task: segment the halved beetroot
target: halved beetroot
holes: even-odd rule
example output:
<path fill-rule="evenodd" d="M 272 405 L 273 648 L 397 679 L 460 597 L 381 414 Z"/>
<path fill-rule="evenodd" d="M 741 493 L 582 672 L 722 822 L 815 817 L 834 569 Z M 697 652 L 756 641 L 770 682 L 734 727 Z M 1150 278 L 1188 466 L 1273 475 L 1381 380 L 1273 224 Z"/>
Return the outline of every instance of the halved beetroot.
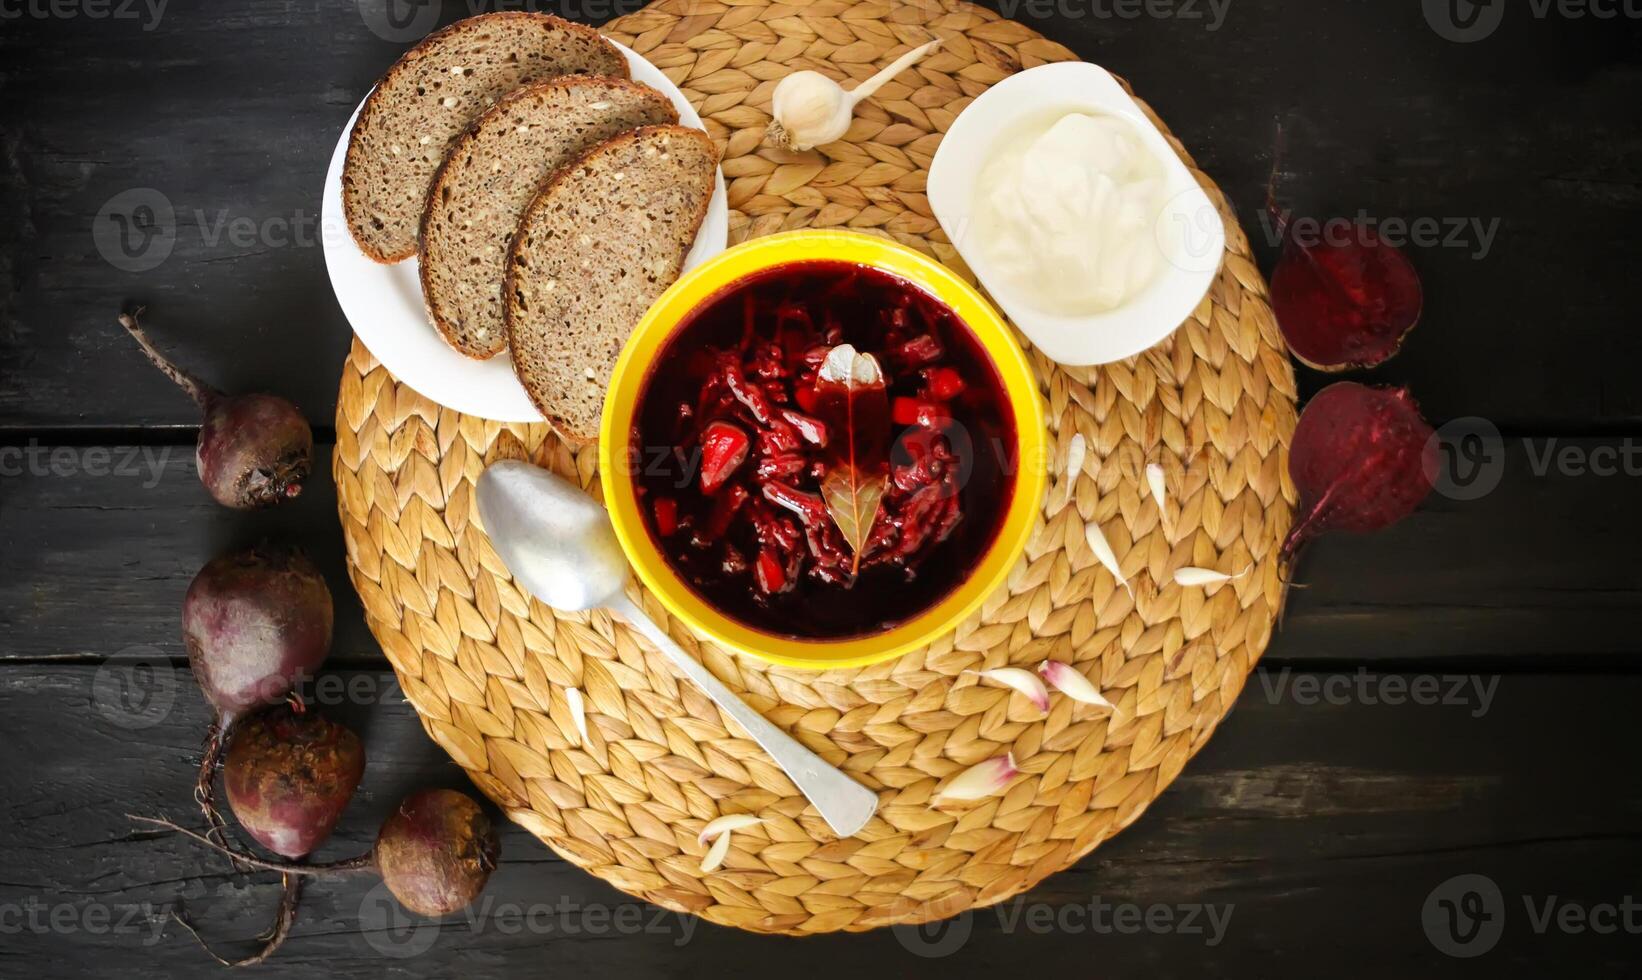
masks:
<path fill-rule="evenodd" d="M 1358 222 L 1346 230 L 1325 223 L 1332 232 L 1301 241 L 1294 235 L 1292 223 L 1285 222 L 1284 252 L 1271 277 L 1271 302 L 1278 324 L 1294 355 L 1310 367 L 1329 372 L 1377 366 L 1396 354 L 1419 319 L 1423 305 L 1423 290 L 1416 271 L 1403 251 L 1385 243 L 1374 229 Z"/>
<path fill-rule="evenodd" d="M 1411 514 L 1432 491 L 1439 461 L 1437 441 L 1407 389 L 1376 388 L 1350 382 L 1330 385 L 1311 399 L 1298 422 L 1290 449 L 1289 471 L 1300 495 L 1299 515 L 1283 546 L 1282 557 L 1288 561 L 1305 542 L 1329 529 L 1363 533 L 1391 526 Z"/>

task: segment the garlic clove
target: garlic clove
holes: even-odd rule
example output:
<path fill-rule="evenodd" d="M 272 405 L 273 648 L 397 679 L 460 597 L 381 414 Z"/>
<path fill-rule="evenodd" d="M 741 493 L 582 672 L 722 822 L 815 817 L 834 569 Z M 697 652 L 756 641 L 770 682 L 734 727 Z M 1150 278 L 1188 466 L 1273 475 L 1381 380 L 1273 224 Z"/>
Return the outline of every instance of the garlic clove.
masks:
<path fill-rule="evenodd" d="M 789 149 L 800 151 L 837 140 L 846 133 L 852 116 L 853 104 L 838 83 L 816 71 L 804 70 L 787 75 L 777 86 L 772 96 L 772 114 L 774 119 L 769 132 L 771 139 Z"/>
<path fill-rule="evenodd" d="M 579 735 L 579 745 L 585 745 L 588 740 L 588 730 L 584 700 L 579 688 L 572 687 L 565 689 L 565 694 L 574 725 Z"/>
<path fill-rule="evenodd" d="M 1077 480 L 1081 474 L 1087 454 L 1087 443 L 1082 433 L 1074 433 L 1068 444 L 1066 467 L 1057 490 L 1058 502 L 1053 509 L 1058 510 L 1071 500 Z"/>
<path fill-rule="evenodd" d="M 1040 665 L 1039 670 L 1048 683 L 1062 693 L 1078 702 L 1104 707 L 1115 712 L 1117 707 L 1102 696 L 1096 687 L 1087 678 L 1084 674 L 1071 665 L 1059 661 L 1049 660 Z"/>
<path fill-rule="evenodd" d="M 709 873 L 718 869 L 723 863 L 727 854 L 732 835 L 727 831 L 718 836 L 703 858 L 700 869 L 703 873 Z"/>
<path fill-rule="evenodd" d="M 1193 567 L 1184 567 L 1176 570 L 1173 577 L 1176 584 L 1185 587 L 1200 587 L 1225 583 L 1244 577 L 1253 568 L 1252 564 L 1242 571 L 1234 575 L 1223 573 L 1215 570 Z"/>
<path fill-rule="evenodd" d="M 856 105 L 941 43 L 937 39 L 906 52 L 888 66 L 847 93 L 839 83 L 818 72 L 807 70 L 794 72 L 781 79 L 772 95 L 771 106 L 772 121 L 766 135 L 771 142 L 790 150 L 803 151 L 841 139 L 848 130 Z"/>
<path fill-rule="evenodd" d="M 1147 465 L 1145 472 L 1151 494 L 1157 506 L 1160 516 L 1160 520 L 1167 518 L 1165 474 L 1163 467 L 1155 462 Z"/>
<path fill-rule="evenodd" d="M 988 670 L 966 672 L 1002 684 L 1026 696 L 1039 711 L 1047 712 L 1049 707 L 1048 691 L 1040 677 L 1030 671 L 1020 668 L 997 668 Z"/>
<path fill-rule="evenodd" d="M 1129 592 L 1130 598 L 1134 599 L 1134 590 L 1123 573 L 1117 558 L 1098 523 L 1092 520 L 1087 523 L 1085 532 L 1086 542 L 1102 565 L 1110 572 L 1118 584 L 1124 587 Z"/>
<path fill-rule="evenodd" d="M 1011 752 L 1003 756 L 989 759 L 971 767 L 956 777 L 943 789 L 936 793 L 931 801 L 937 804 L 949 801 L 972 801 L 996 795 L 1009 785 L 1020 772 Z"/>
<path fill-rule="evenodd" d="M 762 824 L 762 819 L 749 814 L 729 814 L 717 818 L 705 825 L 698 835 L 698 843 L 706 843 L 722 835 L 727 836 L 730 831 Z"/>

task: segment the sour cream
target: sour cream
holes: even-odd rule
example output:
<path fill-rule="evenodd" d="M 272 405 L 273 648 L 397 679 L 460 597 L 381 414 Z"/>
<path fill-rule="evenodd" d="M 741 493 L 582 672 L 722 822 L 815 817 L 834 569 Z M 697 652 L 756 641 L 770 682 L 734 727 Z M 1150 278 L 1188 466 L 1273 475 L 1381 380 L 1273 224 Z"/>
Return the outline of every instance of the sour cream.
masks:
<path fill-rule="evenodd" d="M 1025 124 L 1018 132 L 1004 134 L 993 157 L 981 169 L 974 210 L 976 244 L 1007 285 L 1046 313 L 1074 316 L 1107 311 L 1122 305 L 1153 281 L 1163 258 L 1154 228 L 1165 203 L 1164 170 L 1128 121 L 1118 116 L 1072 112 Z"/>

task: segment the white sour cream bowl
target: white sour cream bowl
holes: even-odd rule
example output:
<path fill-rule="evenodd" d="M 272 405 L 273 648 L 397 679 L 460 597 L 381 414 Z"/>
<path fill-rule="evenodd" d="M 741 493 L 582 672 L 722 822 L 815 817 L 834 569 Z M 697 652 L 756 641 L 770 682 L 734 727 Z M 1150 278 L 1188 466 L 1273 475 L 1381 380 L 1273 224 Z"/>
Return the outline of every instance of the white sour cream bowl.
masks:
<path fill-rule="evenodd" d="M 1212 285 L 1224 255 L 1225 231 L 1218 211 L 1163 135 L 1113 77 L 1101 67 L 1080 61 L 1043 65 L 1011 76 L 988 89 L 961 113 L 943 139 L 931 166 L 927 191 L 935 217 L 986 290 L 1037 348 L 1059 363 L 1076 366 L 1110 363 L 1141 353 L 1168 337 L 1194 310 Z M 1022 134 L 1043 131 L 1045 120 L 1072 113 L 1119 117 L 1127 122 L 1159 165 L 1164 186 L 1150 244 L 1158 250 L 1156 274 L 1120 304 L 1106 311 L 1071 314 L 1056 312 L 1057 298 L 1033 291 L 1029 278 L 997 261 L 993 251 L 978 240 L 986 224 L 977 210 L 982 172 Z"/>

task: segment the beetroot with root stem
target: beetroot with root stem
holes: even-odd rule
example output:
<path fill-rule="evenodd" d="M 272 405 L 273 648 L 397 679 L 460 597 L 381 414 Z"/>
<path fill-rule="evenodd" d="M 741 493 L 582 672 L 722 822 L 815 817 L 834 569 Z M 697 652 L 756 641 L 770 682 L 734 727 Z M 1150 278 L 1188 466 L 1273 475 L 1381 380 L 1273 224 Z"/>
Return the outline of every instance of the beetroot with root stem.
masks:
<path fill-rule="evenodd" d="M 228 802 L 241 826 L 260 844 L 282 857 L 303 859 L 329 837 L 362 779 L 365 761 L 362 743 L 352 731 L 308 708 L 298 712 L 288 705 L 279 705 L 250 717 L 236 729 L 224 762 L 224 785 Z"/>
<path fill-rule="evenodd" d="M 219 503 L 237 509 L 259 509 L 299 495 L 312 466 L 313 436 L 305 417 L 288 400 L 269 394 L 226 395 L 170 361 L 157 350 L 138 323 L 141 308 L 132 314 L 122 314 L 118 321 L 131 334 L 149 360 L 195 400 L 204 415 L 196 446 L 197 471 L 206 488 Z"/>
<path fill-rule="evenodd" d="M 1330 385 L 1311 399 L 1297 424 L 1290 449 L 1289 473 L 1300 494 L 1300 513 L 1282 548 L 1283 560 L 1291 560 L 1299 548 L 1316 535 L 1332 529 L 1360 533 L 1386 528 L 1411 514 L 1432 491 L 1438 463 L 1438 449 L 1432 428 L 1425 422 L 1408 390 L 1369 387 L 1349 381 Z"/>
<path fill-rule="evenodd" d="M 406 797 L 381 826 L 373 850 L 350 860 L 311 865 L 265 860 L 163 819 L 131 816 L 136 821 L 178 832 L 252 867 L 316 877 L 376 871 L 398 901 L 413 912 L 433 918 L 465 909 L 482 891 L 499 862 L 500 841 L 492 823 L 477 802 L 462 792 L 444 789 L 419 790 Z"/>
<path fill-rule="evenodd" d="M 279 705 L 251 716 L 236 729 L 224 763 L 224 783 L 229 804 L 242 827 L 267 850 L 293 860 L 301 860 L 328 839 L 359 784 L 366 764 L 359 738 L 345 726 L 331 722 L 313 710 L 296 711 L 290 705 Z M 285 942 L 296 916 L 303 877 L 286 871 L 282 875 L 282 897 L 275 924 L 265 936 L 262 948 L 249 957 L 231 960 L 218 955 L 179 913 L 178 920 L 220 964 L 243 967 L 264 961 Z"/>
<path fill-rule="evenodd" d="M 298 682 L 318 668 L 330 649 L 334 613 L 330 591 L 316 567 L 300 551 L 263 545 L 213 559 L 198 573 L 188 589 L 183 608 L 183 633 L 192 672 L 216 714 L 204 746 L 195 795 L 215 832 L 223 825 L 214 805 L 213 780 L 224 743 L 237 721 L 251 709 L 284 701 Z"/>

